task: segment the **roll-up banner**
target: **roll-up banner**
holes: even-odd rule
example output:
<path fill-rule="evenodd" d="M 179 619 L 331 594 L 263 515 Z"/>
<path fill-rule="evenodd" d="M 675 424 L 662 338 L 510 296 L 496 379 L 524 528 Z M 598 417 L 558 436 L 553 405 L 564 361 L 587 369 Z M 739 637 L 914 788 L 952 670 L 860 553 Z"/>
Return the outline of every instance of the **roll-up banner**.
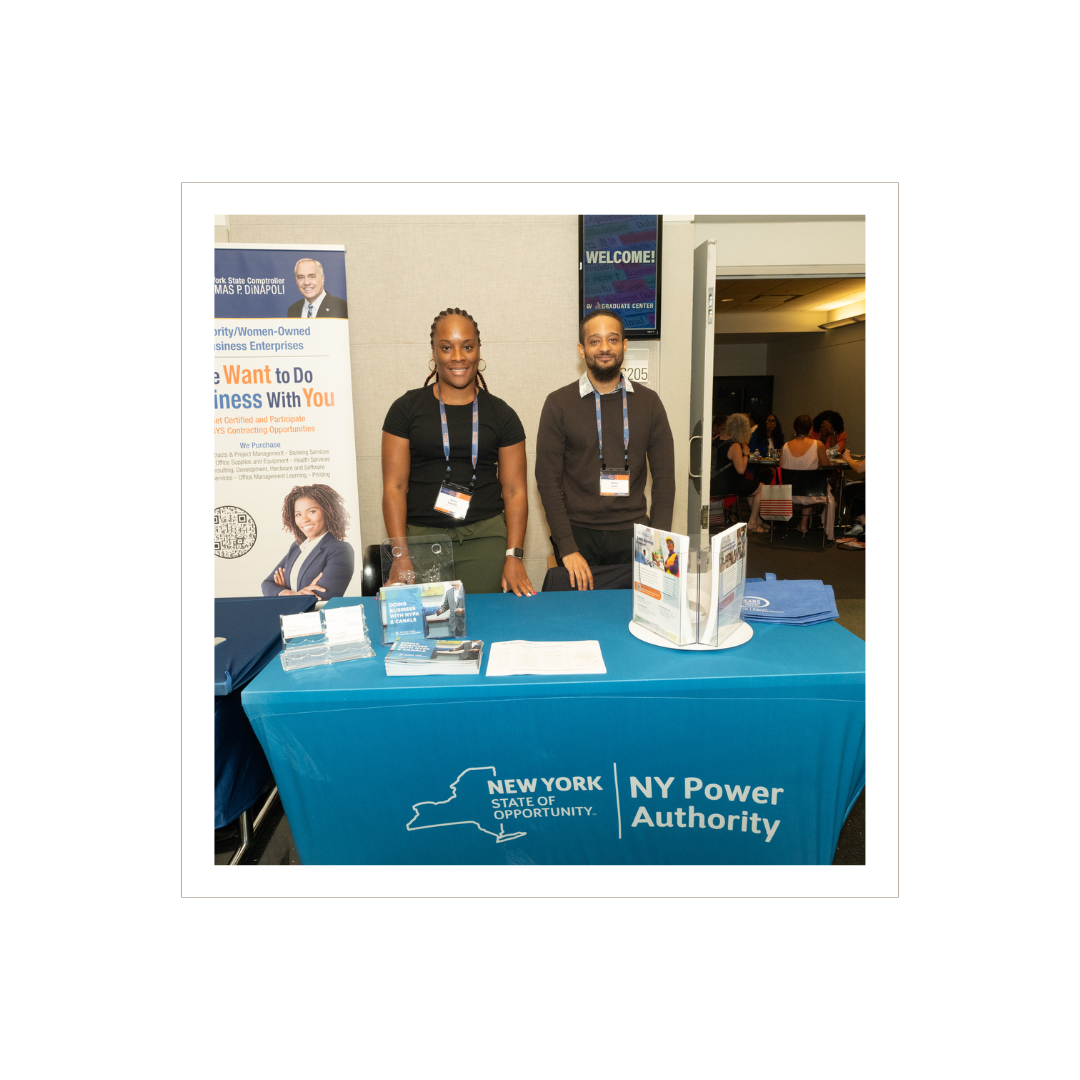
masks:
<path fill-rule="evenodd" d="M 214 420 L 215 444 L 215 505 L 214 512 L 215 596 L 224 598 L 311 591 L 320 599 L 361 595 L 361 552 L 348 329 L 348 309 L 343 246 L 219 244 L 215 245 Z"/>

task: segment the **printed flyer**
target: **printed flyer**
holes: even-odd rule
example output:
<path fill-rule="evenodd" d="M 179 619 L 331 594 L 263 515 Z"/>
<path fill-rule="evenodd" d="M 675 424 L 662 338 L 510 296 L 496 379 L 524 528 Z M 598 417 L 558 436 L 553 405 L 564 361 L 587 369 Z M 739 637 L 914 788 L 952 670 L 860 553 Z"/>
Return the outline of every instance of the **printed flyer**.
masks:
<path fill-rule="evenodd" d="M 420 584 L 384 586 L 379 592 L 380 615 L 383 644 L 406 639 L 416 641 L 432 638 L 461 638 L 466 632 L 465 592 L 462 582 L 458 580 Z"/>
<path fill-rule="evenodd" d="M 690 619 L 687 584 L 689 537 L 635 524 L 633 579 L 633 618 L 635 622 L 679 645 L 695 641 Z"/>
<path fill-rule="evenodd" d="M 703 642 L 714 645 L 721 643 L 740 625 L 746 576 L 746 557 L 747 539 L 746 524 L 739 523 L 711 538 L 710 566 L 711 580 L 711 598 L 708 622 L 702 638 Z"/>
<path fill-rule="evenodd" d="M 343 246 L 217 244 L 215 248 L 215 311 L 213 392 L 215 447 L 214 557 L 216 597 L 270 596 L 308 593 L 322 600 L 361 594 L 362 541 L 360 537 L 344 253 Z"/>

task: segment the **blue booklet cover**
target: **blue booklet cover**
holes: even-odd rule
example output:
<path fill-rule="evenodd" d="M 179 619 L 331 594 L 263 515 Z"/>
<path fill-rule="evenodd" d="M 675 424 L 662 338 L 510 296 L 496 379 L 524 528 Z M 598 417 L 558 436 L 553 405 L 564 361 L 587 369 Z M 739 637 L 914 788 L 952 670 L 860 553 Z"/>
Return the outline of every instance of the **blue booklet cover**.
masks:
<path fill-rule="evenodd" d="M 393 642 L 387 659 L 414 661 L 428 661 L 435 657 L 437 647 L 426 642 L 400 639 Z"/>
<path fill-rule="evenodd" d="M 419 584 L 384 586 L 379 593 L 383 644 L 389 644 L 395 640 L 443 639 L 462 636 L 465 631 L 465 591 L 461 582 L 457 580 Z"/>
<path fill-rule="evenodd" d="M 423 606 L 419 586 L 401 586 L 384 591 L 383 603 L 385 616 L 386 635 L 388 639 L 410 638 L 419 640 L 425 638 L 425 624 Z"/>

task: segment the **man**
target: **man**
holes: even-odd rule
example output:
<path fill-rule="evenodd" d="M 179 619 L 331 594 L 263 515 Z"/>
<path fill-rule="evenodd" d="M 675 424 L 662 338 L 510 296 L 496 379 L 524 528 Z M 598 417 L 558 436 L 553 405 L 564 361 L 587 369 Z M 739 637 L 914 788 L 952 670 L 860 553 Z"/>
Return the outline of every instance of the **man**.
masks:
<path fill-rule="evenodd" d="M 438 615 L 449 611 L 448 627 L 450 638 L 459 638 L 465 631 L 465 605 L 464 590 L 461 582 L 455 582 L 447 589 L 442 604 L 435 614 Z"/>
<path fill-rule="evenodd" d="M 579 380 L 551 393 L 544 403 L 537 435 L 535 474 L 557 560 L 568 570 L 572 588 L 593 589 L 592 566 L 629 564 L 633 558 L 633 525 L 647 523 L 660 530 L 671 529 L 675 489 L 673 438 L 662 403 L 655 392 L 639 384 L 635 386 L 620 374 L 627 345 L 622 318 L 609 309 L 597 309 L 580 322 L 578 351 L 587 368 Z M 650 521 L 645 493 L 647 465 L 652 474 L 652 512 Z"/>
<path fill-rule="evenodd" d="M 297 262 L 294 268 L 297 286 L 303 298 L 288 308 L 287 317 L 292 318 L 347 318 L 347 302 L 326 292 L 324 288 L 324 275 L 321 263 L 311 258 L 303 258 Z"/>

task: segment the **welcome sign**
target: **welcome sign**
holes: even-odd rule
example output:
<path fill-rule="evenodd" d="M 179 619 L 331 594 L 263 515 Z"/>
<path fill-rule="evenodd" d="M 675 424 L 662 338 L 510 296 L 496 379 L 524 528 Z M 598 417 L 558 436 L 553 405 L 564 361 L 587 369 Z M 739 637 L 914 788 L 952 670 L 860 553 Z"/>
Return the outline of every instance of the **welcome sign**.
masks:
<path fill-rule="evenodd" d="M 659 337 L 660 313 L 659 307 L 662 218 L 658 215 L 582 215 L 580 219 L 579 254 L 580 311 L 583 318 L 592 310 L 604 308 L 616 311 L 623 320 L 628 338 Z"/>

